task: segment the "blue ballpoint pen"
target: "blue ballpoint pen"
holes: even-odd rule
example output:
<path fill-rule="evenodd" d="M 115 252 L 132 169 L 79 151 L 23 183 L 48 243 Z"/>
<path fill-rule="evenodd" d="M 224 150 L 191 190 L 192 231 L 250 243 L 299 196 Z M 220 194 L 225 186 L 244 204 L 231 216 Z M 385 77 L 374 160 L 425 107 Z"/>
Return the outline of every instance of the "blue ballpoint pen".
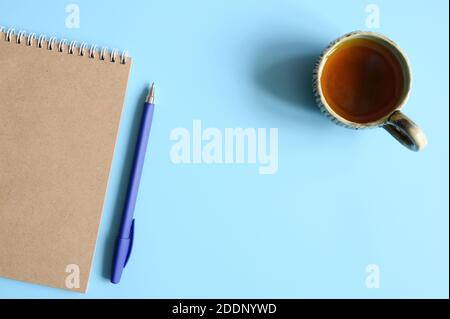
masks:
<path fill-rule="evenodd" d="M 145 102 L 141 124 L 135 151 L 131 175 L 128 188 L 128 192 L 124 208 L 120 230 L 116 245 L 112 271 L 111 282 L 115 284 L 119 283 L 124 269 L 130 257 L 133 245 L 134 229 L 135 220 L 134 219 L 134 213 L 137 196 L 144 163 L 153 116 L 154 110 L 154 93 L 155 89 L 154 84 L 152 84 Z"/>

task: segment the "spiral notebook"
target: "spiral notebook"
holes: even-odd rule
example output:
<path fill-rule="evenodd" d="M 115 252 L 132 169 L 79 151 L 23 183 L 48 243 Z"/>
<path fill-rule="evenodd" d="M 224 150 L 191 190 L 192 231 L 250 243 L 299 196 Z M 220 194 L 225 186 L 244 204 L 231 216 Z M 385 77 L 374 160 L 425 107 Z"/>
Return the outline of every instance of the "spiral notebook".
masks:
<path fill-rule="evenodd" d="M 82 292 L 86 292 L 118 129 L 125 97 L 131 62 L 126 54 L 104 48 L 49 38 L 1 28 L 0 33 L 0 276 L 12 279 Z"/>

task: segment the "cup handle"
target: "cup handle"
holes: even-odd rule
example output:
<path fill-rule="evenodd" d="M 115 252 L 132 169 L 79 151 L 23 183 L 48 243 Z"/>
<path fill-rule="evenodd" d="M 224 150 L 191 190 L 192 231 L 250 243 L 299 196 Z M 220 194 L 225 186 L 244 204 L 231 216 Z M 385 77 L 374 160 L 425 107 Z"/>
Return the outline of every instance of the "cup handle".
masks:
<path fill-rule="evenodd" d="M 386 123 L 383 127 L 387 131 L 404 146 L 413 151 L 421 151 L 426 147 L 427 143 L 427 139 L 425 135 L 421 129 L 410 119 L 405 115 L 399 111 L 395 111 L 389 118 Z"/>

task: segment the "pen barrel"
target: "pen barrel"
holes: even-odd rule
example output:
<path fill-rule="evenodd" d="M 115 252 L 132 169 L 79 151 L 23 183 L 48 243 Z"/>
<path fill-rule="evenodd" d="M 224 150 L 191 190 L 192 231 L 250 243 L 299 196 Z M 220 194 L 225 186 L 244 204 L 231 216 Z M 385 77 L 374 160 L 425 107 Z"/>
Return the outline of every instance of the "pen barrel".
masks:
<path fill-rule="evenodd" d="M 154 109 L 154 105 L 149 103 L 145 103 L 138 137 L 135 150 L 128 190 L 128 194 L 124 208 L 121 227 L 119 235 L 120 238 L 130 238 L 130 232 L 133 219 L 137 196 L 138 196 L 139 186 L 143 169 L 148 142 L 152 124 Z"/>

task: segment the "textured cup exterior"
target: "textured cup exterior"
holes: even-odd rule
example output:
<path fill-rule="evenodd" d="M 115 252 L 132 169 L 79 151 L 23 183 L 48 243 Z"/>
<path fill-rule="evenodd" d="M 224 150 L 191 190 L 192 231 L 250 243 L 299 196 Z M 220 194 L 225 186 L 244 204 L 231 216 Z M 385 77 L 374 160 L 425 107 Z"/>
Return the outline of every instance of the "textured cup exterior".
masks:
<path fill-rule="evenodd" d="M 372 32 L 362 31 L 353 31 L 331 42 L 323 52 L 316 62 L 313 72 L 313 91 L 316 103 L 322 113 L 333 122 L 337 125 L 352 129 L 357 129 L 375 128 L 384 126 L 389 118 L 396 110 L 400 110 L 407 101 L 411 87 L 411 74 L 408 60 L 405 54 L 397 44 L 391 40 L 380 34 Z M 324 96 L 322 93 L 320 80 L 322 69 L 328 58 L 330 53 L 338 44 L 351 37 L 358 36 L 358 35 L 372 37 L 388 43 L 399 52 L 400 55 L 404 58 L 408 72 L 409 80 L 409 87 L 405 96 L 399 106 L 388 115 L 378 121 L 371 123 L 357 123 L 346 120 L 338 115 L 333 113 L 330 106 L 328 106 Z"/>

